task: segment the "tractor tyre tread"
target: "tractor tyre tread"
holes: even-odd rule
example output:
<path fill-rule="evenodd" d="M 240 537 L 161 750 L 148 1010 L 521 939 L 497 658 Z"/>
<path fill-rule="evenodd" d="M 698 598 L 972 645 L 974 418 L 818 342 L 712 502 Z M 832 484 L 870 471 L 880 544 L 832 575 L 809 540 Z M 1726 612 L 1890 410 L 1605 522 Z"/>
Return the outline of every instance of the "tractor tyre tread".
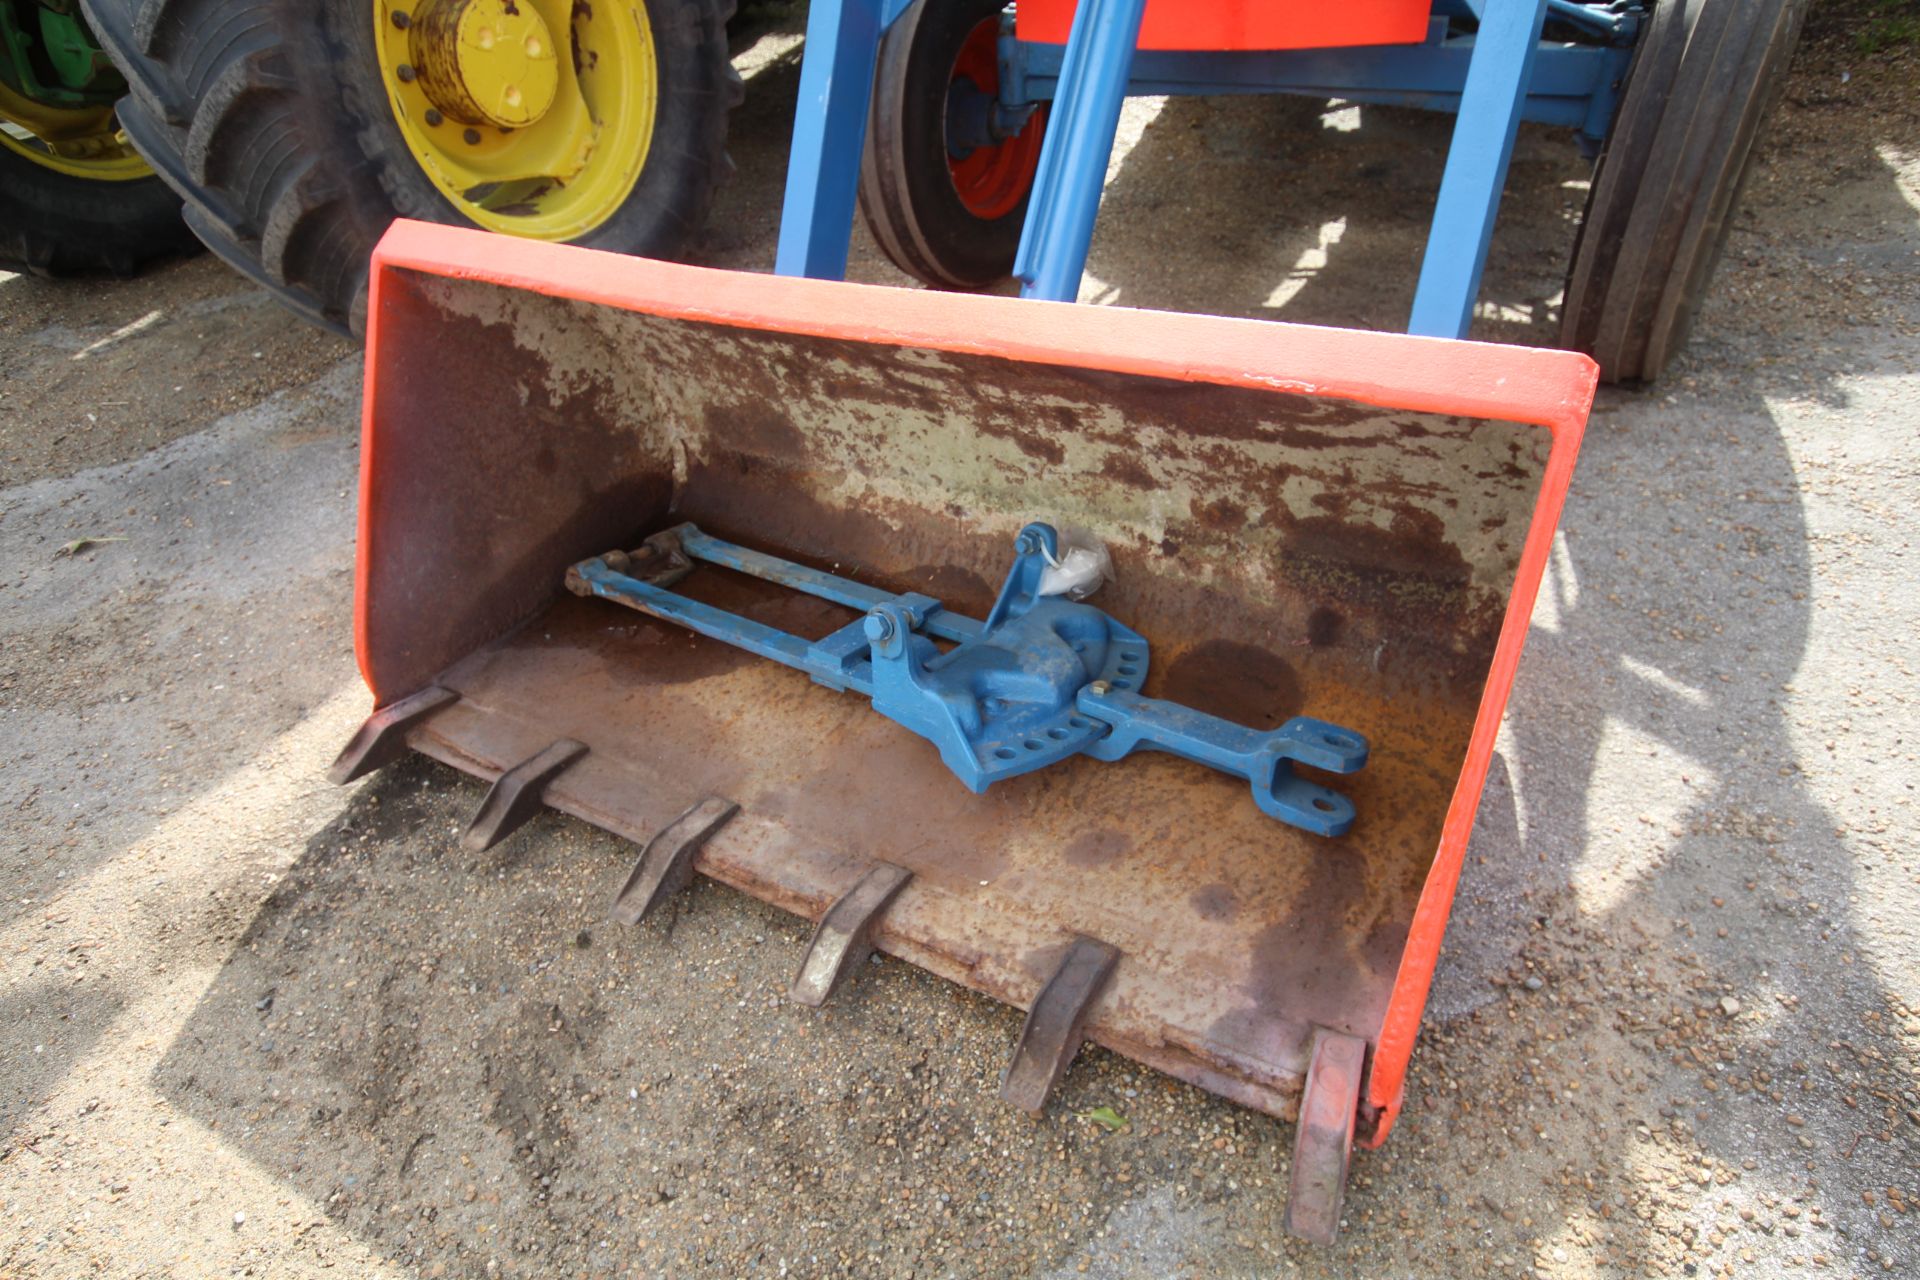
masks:
<path fill-rule="evenodd" d="M 119 108 L 123 125 L 140 151 L 186 202 L 187 224 L 216 254 L 303 316 L 344 335 L 364 333 L 369 255 L 389 223 L 399 216 L 456 224 L 468 222 L 421 172 L 395 126 L 377 73 L 347 74 L 342 68 L 372 67 L 372 31 L 363 0 L 81 0 L 90 24 L 132 89 Z M 732 0 L 674 0 L 652 6 L 656 42 L 676 38 L 703 80 L 660 110 L 680 112 L 682 135 L 660 151 L 677 168 L 672 182 L 654 184 L 651 208 L 636 208 L 637 197 L 577 243 L 664 256 L 680 250 L 705 217 L 714 185 L 725 173 L 726 110 L 707 110 L 709 101 L 732 106 L 743 89 L 727 58 L 725 26 Z"/>
<path fill-rule="evenodd" d="M 1562 316 L 1561 345 L 1591 353 L 1609 382 L 1651 382 L 1680 348 L 1711 279 L 1752 164 L 1756 141 L 1784 88 L 1785 76 L 1808 0 L 1668 0 L 1655 6 L 1622 91 L 1613 131 L 1601 153 L 1571 257 Z"/>
<path fill-rule="evenodd" d="M 0 149 L 0 269 L 47 277 L 97 273 L 129 277 L 148 262 L 195 253 L 200 248 L 181 219 L 181 201 L 165 183 L 153 176 L 111 181 L 57 172 L 13 151 Z"/>

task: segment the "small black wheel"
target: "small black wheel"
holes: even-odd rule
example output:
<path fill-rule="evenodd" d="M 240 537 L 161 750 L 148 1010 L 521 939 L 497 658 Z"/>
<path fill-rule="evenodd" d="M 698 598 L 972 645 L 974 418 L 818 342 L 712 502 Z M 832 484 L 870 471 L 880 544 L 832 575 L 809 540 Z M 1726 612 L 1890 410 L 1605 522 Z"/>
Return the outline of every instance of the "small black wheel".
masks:
<path fill-rule="evenodd" d="M 1682 345 L 1724 244 L 1759 134 L 1781 94 L 1808 0 L 1659 0 L 1639 38 L 1609 137 L 1596 166 L 1568 275 L 1561 330 L 1561 345 L 1592 354 L 1609 382 L 1652 382 Z"/>
<path fill-rule="evenodd" d="M 1006 279 L 1013 267 L 1045 131 L 1045 104 L 1011 115 L 999 106 L 998 46 L 1005 0 L 919 0 L 888 30 L 881 47 L 862 166 L 859 203 L 869 228 L 886 255 L 905 272 L 937 288 L 980 289 Z"/>
<path fill-rule="evenodd" d="M 725 28 L 731 0 L 196 0 L 81 0 L 96 33 L 132 88 L 119 113 L 132 141 L 186 202 L 186 221 L 211 249 L 306 317 L 344 334 L 362 330 L 369 253 L 390 222 L 400 215 L 661 258 L 678 254 L 701 224 L 716 186 L 730 168 L 724 150 L 728 110 L 740 99 L 741 84 L 729 61 Z"/>

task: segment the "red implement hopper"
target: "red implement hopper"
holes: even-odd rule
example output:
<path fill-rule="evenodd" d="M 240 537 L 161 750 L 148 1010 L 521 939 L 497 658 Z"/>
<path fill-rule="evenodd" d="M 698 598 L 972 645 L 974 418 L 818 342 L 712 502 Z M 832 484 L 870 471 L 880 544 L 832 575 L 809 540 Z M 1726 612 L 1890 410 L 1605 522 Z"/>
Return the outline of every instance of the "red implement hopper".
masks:
<path fill-rule="evenodd" d="M 616 913 L 633 921 L 697 871 L 821 923 L 796 981 L 796 998 L 818 1002 L 869 946 L 1030 1011 L 1003 1092 L 1035 1109 L 1085 1038 L 1252 1108 L 1301 1122 L 1290 1219 L 1302 1235 L 1331 1237 L 1350 1143 L 1378 1144 L 1391 1127 L 1486 770 L 1596 381 L 1585 356 L 1401 336 L 719 272 L 402 221 L 375 253 L 370 303 L 355 642 L 377 710 L 335 767 L 345 780 L 413 748 L 494 784 L 469 838 L 499 840 L 544 803 L 644 846 Z M 926 741 L 852 694 L 672 623 L 565 589 L 570 566 L 681 526 L 880 590 L 934 597 L 954 614 L 985 618 L 1021 527 L 1042 516 L 1091 531 L 1110 549 L 1116 576 L 1094 601 L 1156 649 L 1143 692 L 1261 729 L 1303 714 L 1354 728 L 1372 742 L 1366 767 L 1337 782 L 1358 810 L 1350 833 L 1329 839 L 1272 820 L 1235 779 L 1169 753 L 1068 759 L 972 793 Z M 683 595 L 809 641 L 839 633 L 860 611 L 704 563 L 675 571 Z"/>

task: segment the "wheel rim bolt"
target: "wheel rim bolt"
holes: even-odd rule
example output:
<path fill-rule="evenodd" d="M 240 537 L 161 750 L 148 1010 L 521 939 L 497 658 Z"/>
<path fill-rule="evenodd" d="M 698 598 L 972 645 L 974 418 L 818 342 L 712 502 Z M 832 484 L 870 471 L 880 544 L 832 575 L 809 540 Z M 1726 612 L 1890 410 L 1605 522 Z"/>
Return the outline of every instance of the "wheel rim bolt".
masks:
<path fill-rule="evenodd" d="M 391 18 L 392 23 L 396 28 L 404 30 L 410 26 L 411 21 L 409 12 L 397 10 L 392 13 Z"/>
<path fill-rule="evenodd" d="M 436 108 L 428 108 L 424 116 L 426 124 L 430 126 L 437 126 L 441 124 L 444 118 L 441 112 Z"/>
<path fill-rule="evenodd" d="M 463 140 L 470 145 L 476 145 L 481 141 L 481 136 L 478 130 L 469 128 L 463 131 Z"/>
<path fill-rule="evenodd" d="M 407 64 L 402 64 L 397 68 L 396 75 L 402 82 L 411 83 L 416 77 L 416 73 L 413 67 Z"/>

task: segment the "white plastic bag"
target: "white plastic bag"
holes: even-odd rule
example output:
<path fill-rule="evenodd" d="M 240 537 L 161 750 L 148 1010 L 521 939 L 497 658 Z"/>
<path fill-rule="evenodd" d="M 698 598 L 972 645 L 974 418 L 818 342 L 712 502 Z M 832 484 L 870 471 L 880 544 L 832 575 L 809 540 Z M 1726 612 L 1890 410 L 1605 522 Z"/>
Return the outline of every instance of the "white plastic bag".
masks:
<path fill-rule="evenodd" d="M 1059 555 L 1049 557 L 1038 586 L 1038 594 L 1042 596 L 1065 595 L 1076 601 L 1085 599 L 1113 576 L 1112 560 L 1102 541 L 1087 530 L 1069 526 L 1058 526 Z"/>

